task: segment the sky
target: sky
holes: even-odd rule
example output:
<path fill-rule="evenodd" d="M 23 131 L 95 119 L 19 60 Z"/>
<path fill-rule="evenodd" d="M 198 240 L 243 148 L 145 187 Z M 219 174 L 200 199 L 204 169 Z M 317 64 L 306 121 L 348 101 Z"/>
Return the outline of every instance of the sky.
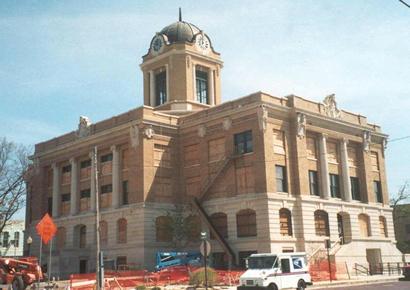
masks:
<path fill-rule="evenodd" d="M 0 136 L 29 146 L 76 129 L 80 115 L 88 116 L 94 123 L 142 105 L 142 74 L 139 66 L 154 34 L 178 19 L 178 7 L 182 7 L 183 20 L 193 23 L 202 29 L 210 36 L 214 49 L 220 53 L 224 63 L 222 74 L 222 98 L 225 102 L 260 90 L 279 97 L 291 94 L 321 102 L 327 94 L 335 93 L 339 108 L 367 116 L 369 122 L 379 124 L 391 140 L 386 151 L 389 193 L 393 196 L 405 181 L 410 179 L 410 138 L 394 141 L 392 140 L 410 135 L 410 9 L 397 0 L 309 0 L 241 1 L 235 0 L 209 1 L 56 1 L 17 1 L 1 0 L 0 6 Z"/>

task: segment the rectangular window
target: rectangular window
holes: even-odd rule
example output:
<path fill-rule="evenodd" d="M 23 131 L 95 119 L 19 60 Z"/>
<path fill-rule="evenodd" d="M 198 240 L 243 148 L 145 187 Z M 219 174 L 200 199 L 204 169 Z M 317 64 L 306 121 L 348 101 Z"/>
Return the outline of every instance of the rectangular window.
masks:
<path fill-rule="evenodd" d="M 166 71 L 164 71 L 157 74 L 156 73 L 155 80 L 155 87 L 156 105 L 158 106 L 164 104 L 167 100 L 167 88 L 166 81 L 167 83 L 166 76 Z"/>
<path fill-rule="evenodd" d="M 71 165 L 66 165 L 68 166 L 64 166 L 63 165 L 62 170 L 63 175 L 64 173 L 68 173 L 71 172 Z"/>
<path fill-rule="evenodd" d="M 376 201 L 376 202 L 381 203 L 383 203 L 383 199 L 381 185 L 380 181 L 373 181 L 374 190 Z"/>
<path fill-rule="evenodd" d="M 208 73 L 204 71 L 202 71 L 196 70 L 196 89 L 197 101 L 201 103 L 208 104 Z"/>
<path fill-rule="evenodd" d="M 278 192 L 287 192 L 287 184 L 286 171 L 286 167 L 284 166 L 275 165 L 276 173 L 276 188 Z"/>
<path fill-rule="evenodd" d="M 112 184 L 109 184 L 101 186 L 101 194 L 112 193 Z"/>
<path fill-rule="evenodd" d="M 376 152 L 371 152 L 371 165 L 372 171 L 379 171 L 379 166 L 378 153 Z"/>
<path fill-rule="evenodd" d="M 52 215 L 52 203 L 53 205 L 52 197 L 49 197 L 48 200 L 48 204 L 47 211 L 49 215 Z"/>
<path fill-rule="evenodd" d="M 91 189 L 83 189 L 85 190 L 81 190 L 80 193 L 80 198 L 90 198 L 91 191 L 89 190 Z"/>
<path fill-rule="evenodd" d="M 20 238 L 20 234 L 19 232 L 15 232 L 14 235 L 14 246 L 18 248 L 19 246 Z"/>
<path fill-rule="evenodd" d="M 235 153 L 237 154 L 241 154 L 253 152 L 252 133 L 251 129 L 248 131 L 242 132 L 234 135 Z"/>
<path fill-rule="evenodd" d="M 108 162 L 112 161 L 113 157 L 113 154 L 111 153 L 104 155 L 100 157 L 100 159 L 101 163 Z"/>
<path fill-rule="evenodd" d="M 290 262 L 288 258 L 283 258 L 285 259 L 281 259 L 280 264 L 282 273 L 290 273 Z"/>
<path fill-rule="evenodd" d="M 85 160 L 80 163 L 80 167 L 81 169 L 89 167 L 91 167 L 91 159 L 87 159 L 89 160 Z"/>
<path fill-rule="evenodd" d="M 340 192 L 339 175 L 333 174 L 329 174 L 330 178 L 330 189 L 331 197 L 338 198 L 340 198 L 341 197 Z"/>
<path fill-rule="evenodd" d="M 320 196 L 318 180 L 318 175 L 317 171 L 309 170 L 309 179 L 310 193 L 311 195 Z"/>
<path fill-rule="evenodd" d="M 359 182 L 359 178 L 355 177 L 350 177 L 351 185 L 351 189 L 352 199 L 355 200 L 361 201 L 360 188 Z"/>
<path fill-rule="evenodd" d="M 9 232 L 5 231 L 4 233 L 3 231 L 3 239 L 2 246 L 4 247 L 8 247 L 9 243 Z"/>
<path fill-rule="evenodd" d="M 118 256 L 116 262 L 117 270 L 128 270 L 127 259 L 127 257 L 125 256 Z"/>
<path fill-rule="evenodd" d="M 62 202 L 69 202 L 70 200 L 70 193 L 65 193 L 67 194 L 62 194 L 61 196 Z"/>
<path fill-rule="evenodd" d="M 122 186 L 122 193 L 123 197 L 122 202 L 123 200 L 123 205 L 127 205 L 128 203 L 128 181 L 123 181 Z"/>
<path fill-rule="evenodd" d="M 257 253 L 257 251 L 240 251 L 238 252 L 239 268 L 242 269 L 246 269 L 246 259 L 249 258 L 250 255 Z"/>

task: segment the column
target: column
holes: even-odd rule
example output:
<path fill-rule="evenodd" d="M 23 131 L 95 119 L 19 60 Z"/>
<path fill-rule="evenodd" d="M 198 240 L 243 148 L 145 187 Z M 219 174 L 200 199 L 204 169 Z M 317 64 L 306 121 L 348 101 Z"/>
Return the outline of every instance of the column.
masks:
<path fill-rule="evenodd" d="M 53 174 L 53 178 L 52 197 L 52 216 L 54 217 L 58 217 L 60 201 L 60 172 L 59 168 L 56 163 L 52 163 Z"/>
<path fill-rule="evenodd" d="M 329 172 L 327 156 L 326 137 L 326 135 L 322 134 L 320 137 L 319 148 L 320 157 L 321 187 L 321 193 L 323 198 L 328 199 L 330 198 L 330 183 Z"/>
<path fill-rule="evenodd" d="M 75 215 L 77 213 L 78 209 L 78 170 L 77 161 L 74 157 L 70 159 L 71 169 L 71 174 L 70 199 L 70 213 L 71 215 Z"/>
<path fill-rule="evenodd" d="M 196 88 L 196 65 L 194 64 L 192 64 L 192 68 L 193 76 L 192 75 L 193 81 L 193 86 L 192 84 L 193 90 L 193 101 L 197 101 Z"/>
<path fill-rule="evenodd" d="M 209 98 L 209 103 L 212 107 L 215 103 L 214 96 L 214 71 L 213 69 L 209 69 L 208 74 L 208 80 Z"/>
<path fill-rule="evenodd" d="M 91 180 L 90 191 L 90 209 L 91 211 L 95 211 L 96 209 L 96 189 L 95 176 L 97 168 L 96 168 L 95 164 L 95 160 L 96 156 L 94 156 L 94 151 L 91 151 L 89 157 L 90 155 L 91 161 L 91 175 L 90 182 Z"/>
<path fill-rule="evenodd" d="M 119 192 L 120 184 L 119 185 L 120 177 L 120 152 L 117 145 L 116 147 L 115 145 L 111 147 L 111 148 L 113 156 L 112 171 L 112 207 L 117 208 L 119 207 L 120 203 L 120 196 Z"/>
<path fill-rule="evenodd" d="M 165 64 L 166 74 L 166 98 L 165 102 L 168 102 L 170 99 L 169 80 L 169 75 L 170 77 L 169 69 L 169 65 L 167 64 Z"/>
<path fill-rule="evenodd" d="M 155 76 L 153 70 L 149 71 L 149 75 L 150 89 L 150 106 L 154 107 L 155 105 Z"/>
<path fill-rule="evenodd" d="M 348 153 L 347 146 L 348 142 L 346 139 L 342 139 L 340 143 L 341 151 L 342 172 L 343 190 L 343 192 L 344 200 L 349 202 L 352 200 L 351 189 L 351 185 L 349 169 L 348 158 Z"/>

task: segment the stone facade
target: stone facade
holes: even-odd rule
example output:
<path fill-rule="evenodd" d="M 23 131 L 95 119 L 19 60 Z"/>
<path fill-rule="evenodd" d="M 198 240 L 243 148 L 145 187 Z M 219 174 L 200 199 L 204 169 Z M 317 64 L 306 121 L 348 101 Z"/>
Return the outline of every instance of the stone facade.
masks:
<path fill-rule="evenodd" d="M 175 204 L 191 204 L 193 213 L 201 218 L 201 228 L 217 237 L 211 242 L 215 266 L 243 265 L 243 258 L 251 252 L 306 251 L 313 260 L 324 248 L 324 240 L 330 238 L 333 258 L 352 267 L 354 263 L 396 262 L 402 260 L 396 248 L 385 171 L 384 142 L 387 137 L 378 126 L 368 123 L 366 117 L 338 109 L 334 95 L 327 96 L 321 104 L 292 95 L 280 98 L 260 92 L 221 104 L 220 81 L 221 59 L 208 40 L 208 47 L 197 39 L 205 34 L 186 22 L 175 23 L 194 34 L 181 40 L 167 31 L 155 36 L 141 66 L 144 76 L 144 106 L 94 124 L 82 117 L 77 131 L 37 144 L 33 155 L 35 176 L 29 188 L 26 224 L 27 232 L 35 237 L 31 251 L 38 254 L 39 240 L 34 231 L 35 223 L 49 211 L 60 229 L 54 242 L 53 275 L 66 277 L 69 273 L 95 271 L 96 232 L 95 221 L 95 199 L 100 196 L 102 248 L 108 264 L 125 264 L 152 269 L 155 263 L 155 253 L 160 250 L 171 250 L 170 244 L 159 239 L 157 220 L 173 210 Z M 189 247 L 196 250 L 200 240 L 193 240 Z M 93 178 L 98 170 L 98 187 Z M 96 161 L 92 150 L 96 147 L 98 152 Z"/>
<path fill-rule="evenodd" d="M 23 254 L 24 242 L 25 244 L 24 235 L 24 231 L 25 225 L 23 220 L 13 220 L 8 222 L 0 235 L 0 256 L 12 257 L 17 256 L 22 256 Z"/>

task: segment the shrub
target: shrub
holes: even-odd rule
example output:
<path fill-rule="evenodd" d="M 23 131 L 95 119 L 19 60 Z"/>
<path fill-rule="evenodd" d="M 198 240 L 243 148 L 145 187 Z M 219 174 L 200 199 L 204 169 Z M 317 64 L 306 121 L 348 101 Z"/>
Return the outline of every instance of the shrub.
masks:
<path fill-rule="evenodd" d="M 137 286 L 135 289 L 138 290 L 146 290 L 147 289 L 146 286 L 142 285 Z"/>
<path fill-rule="evenodd" d="M 150 289 L 151 290 L 161 290 L 161 288 L 157 286 L 155 286 Z"/>
<path fill-rule="evenodd" d="M 190 279 L 189 284 L 191 285 L 200 286 L 204 286 L 205 284 L 205 268 L 201 268 L 196 270 L 190 274 Z M 213 286 L 216 284 L 217 280 L 217 274 L 215 270 L 211 268 L 207 268 L 208 287 L 209 286 Z"/>

